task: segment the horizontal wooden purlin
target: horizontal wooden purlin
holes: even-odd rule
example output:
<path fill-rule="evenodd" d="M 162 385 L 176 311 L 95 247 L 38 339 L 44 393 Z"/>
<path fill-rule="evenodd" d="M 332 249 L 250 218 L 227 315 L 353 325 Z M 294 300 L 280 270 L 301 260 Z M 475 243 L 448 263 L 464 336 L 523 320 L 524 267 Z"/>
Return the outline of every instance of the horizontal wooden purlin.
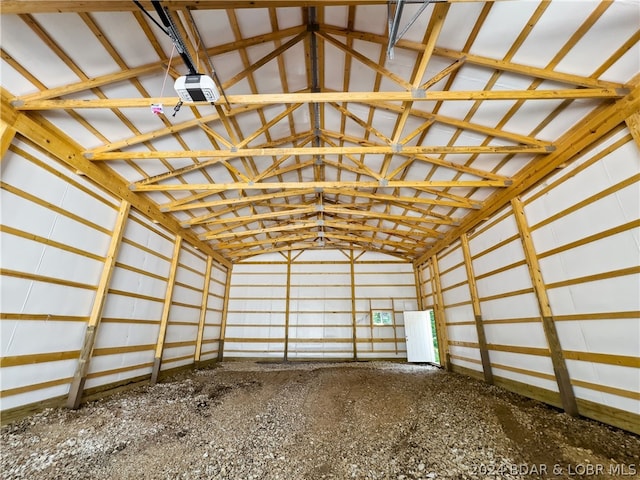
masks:
<path fill-rule="evenodd" d="M 383 184 L 378 182 L 339 181 L 281 182 L 248 183 L 242 182 L 227 184 L 181 184 L 159 185 L 130 186 L 133 191 L 203 191 L 207 190 L 214 191 L 245 190 L 281 190 L 311 188 L 413 188 L 435 187 L 448 188 L 454 187 L 469 188 L 496 187 L 504 187 L 509 185 L 510 181 L 457 181 L 389 181 Z"/>
<path fill-rule="evenodd" d="M 486 100 L 559 100 L 564 99 L 621 98 L 630 92 L 626 88 L 581 88 L 576 89 L 462 91 L 436 91 L 364 92 L 323 92 L 226 95 L 226 100 L 232 105 L 255 105 L 344 102 L 399 101 L 413 102 L 428 101 L 463 101 Z M 41 100 L 25 101 L 17 98 L 10 103 L 17 110 L 96 109 L 148 108 L 153 104 L 161 104 L 171 108 L 179 103 L 179 97 L 150 97 L 146 98 Z M 190 102 L 186 105 L 210 105 L 210 102 Z M 225 100 L 217 100 L 221 105 Z"/>
<path fill-rule="evenodd" d="M 552 152 L 555 147 L 525 146 L 492 146 L 488 145 L 478 146 L 398 146 L 380 145 L 378 146 L 341 147 L 285 147 L 212 150 L 141 151 L 135 152 L 115 152 L 95 153 L 88 151 L 84 153 L 85 158 L 94 161 L 112 161 L 135 160 L 193 158 L 216 158 L 225 157 L 229 158 L 244 157 L 292 155 L 298 156 L 303 155 L 313 156 L 324 155 L 400 154 L 404 155 L 437 154 L 507 154 L 525 153 L 530 154 Z"/>
<path fill-rule="evenodd" d="M 76 359 L 79 358 L 80 351 L 65 351 L 63 352 L 54 352 L 34 354 L 36 353 L 20 355 L 0 357 L 0 367 L 2 368 L 26 365 L 60 361 Z"/>
<path fill-rule="evenodd" d="M 323 226 L 340 230 L 353 231 L 353 230 L 362 231 L 367 231 L 396 236 L 402 238 L 407 238 L 418 243 L 422 242 L 427 237 L 439 238 L 444 235 L 434 230 L 422 227 L 418 230 L 403 230 L 395 228 L 384 228 L 377 225 L 366 225 L 361 223 L 350 222 L 345 219 L 341 219 L 341 221 L 333 220 L 325 220 Z"/>

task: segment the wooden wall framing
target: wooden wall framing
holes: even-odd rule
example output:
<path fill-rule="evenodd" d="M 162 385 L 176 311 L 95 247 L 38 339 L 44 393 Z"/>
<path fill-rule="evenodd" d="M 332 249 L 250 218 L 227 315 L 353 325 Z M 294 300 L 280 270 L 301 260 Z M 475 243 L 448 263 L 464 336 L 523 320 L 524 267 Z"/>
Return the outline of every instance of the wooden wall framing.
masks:
<path fill-rule="evenodd" d="M 418 266 L 423 306 L 438 305 L 438 284 L 444 303 L 452 370 L 489 381 L 486 374 L 489 370 L 496 385 L 562 408 L 569 414 L 587 416 L 638 434 L 640 421 L 637 411 L 640 395 L 633 385 L 640 377 L 640 340 L 631 335 L 614 340 L 614 332 L 632 331 L 640 314 L 633 300 L 638 294 L 627 290 L 640 281 L 640 268 L 633 261 L 633 231 L 640 227 L 636 209 L 638 194 L 640 150 L 633 118 L 616 128 L 568 167 L 556 172 L 550 179 L 519 198 L 436 256 L 438 268 L 432 269 L 433 289 L 427 289 L 428 280 L 424 276 L 434 259 Z M 580 304 L 572 306 L 569 295 L 582 299 Z M 611 298 L 619 298 L 618 309 L 611 309 Z M 560 268 L 559 261 L 572 266 L 571 272 Z M 602 291 L 602 302 L 598 298 L 598 288 Z M 582 338 L 591 343 L 579 345 Z M 463 278 L 461 268 L 467 269 Z"/>
<path fill-rule="evenodd" d="M 197 322 L 186 322 L 172 317 L 172 309 L 168 311 L 166 329 L 177 329 L 179 341 L 167 343 L 157 342 L 162 317 L 152 314 L 165 300 L 165 290 L 156 288 L 166 284 L 166 273 L 160 266 L 170 264 L 172 257 L 161 247 L 161 242 L 171 242 L 175 238 L 161 226 L 144 217 L 127 201 L 117 201 L 87 178 L 52 160 L 52 154 L 10 128 L 4 132 L 3 176 L 0 185 L 3 201 L 21 205 L 15 215 L 4 215 L 0 231 L 7 246 L 18 242 L 26 257 L 17 256 L 15 260 L 3 259 L 3 288 L 19 291 L 30 284 L 38 292 L 51 285 L 52 295 L 48 302 L 48 312 L 40 312 L 26 305 L 20 313 L 5 301 L 0 321 L 15 325 L 18 336 L 39 329 L 38 342 L 46 353 L 24 350 L 6 354 L 0 360 L 3 371 L 3 389 L 0 395 L 3 401 L 2 422 L 8 422 L 44 406 L 66 405 L 75 409 L 84 401 L 127 386 L 149 381 L 152 374 L 154 353 L 159 348 L 192 349 L 188 358 L 165 358 L 163 369 L 195 365 L 217 359 L 228 267 L 213 257 L 202 253 L 187 242 L 180 242 L 183 255 L 211 265 L 211 270 L 188 265 L 184 260 L 176 265 L 177 275 L 184 271 L 199 281 L 179 279 L 174 286 L 181 292 L 171 305 L 176 313 L 192 307 L 197 311 Z M 40 258 L 44 254 L 47 261 L 37 271 L 19 258 Z M 42 181 L 49 185 L 44 195 L 32 191 Z M 61 227 L 46 233 L 44 229 L 53 219 Z M 128 328 L 131 339 L 123 343 L 121 332 Z M 192 300 L 184 300 L 186 292 L 199 298 L 196 306 Z M 69 198 L 63 203 L 55 195 L 65 195 Z M 139 311 L 133 318 L 124 310 Z M 76 231 L 76 237 L 67 236 L 68 231 Z M 61 261 L 65 268 L 54 269 Z M 132 285 L 139 285 L 143 290 L 136 291 Z M 73 278 L 64 273 L 73 271 Z M 137 304 L 137 309 L 125 306 Z"/>
<path fill-rule="evenodd" d="M 415 275 L 411 263 L 361 253 L 354 255 L 350 252 L 328 251 L 291 255 L 287 254 L 236 264 L 232 278 L 226 335 L 225 358 L 268 358 L 274 360 L 304 360 L 315 359 L 336 360 L 397 359 L 406 358 L 402 311 L 417 309 Z M 373 326 L 371 322 L 371 308 L 393 311 L 392 325 Z"/>

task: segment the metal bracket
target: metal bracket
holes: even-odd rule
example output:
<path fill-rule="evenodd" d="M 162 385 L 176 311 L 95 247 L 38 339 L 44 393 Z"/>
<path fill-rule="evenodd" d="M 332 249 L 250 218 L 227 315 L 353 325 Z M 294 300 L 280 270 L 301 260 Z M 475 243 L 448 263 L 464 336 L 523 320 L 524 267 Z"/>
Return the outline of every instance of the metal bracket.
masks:
<path fill-rule="evenodd" d="M 412 92 L 412 97 L 418 99 L 423 99 L 427 97 L 427 93 L 425 89 L 419 88 L 417 89 L 412 89 L 411 94 Z"/>

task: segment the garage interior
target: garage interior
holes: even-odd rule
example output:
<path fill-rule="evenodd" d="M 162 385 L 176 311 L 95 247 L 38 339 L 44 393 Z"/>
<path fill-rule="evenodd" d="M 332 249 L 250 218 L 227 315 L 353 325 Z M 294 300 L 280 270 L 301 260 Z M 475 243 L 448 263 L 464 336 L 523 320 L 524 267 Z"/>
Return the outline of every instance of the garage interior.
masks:
<path fill-rule="evenodd" d="M 483 478 L 500 466 L 501 478 L 552 478 L 552 466 L 561 465 L 558 477 L 608 478 L 640 471 L 640 49 L 640 4 L 636 1 L 315 0 L 212 0 L 156 1 L 4 0 L 0 6 L 1 46 L 0 391 L 3 447 L 2 470 L 6 478 L 290 478 Z M 428 330 L 429 360 L 411 360 L 417 334 L 409 328 L 410 313 L 421 312 Z"/>

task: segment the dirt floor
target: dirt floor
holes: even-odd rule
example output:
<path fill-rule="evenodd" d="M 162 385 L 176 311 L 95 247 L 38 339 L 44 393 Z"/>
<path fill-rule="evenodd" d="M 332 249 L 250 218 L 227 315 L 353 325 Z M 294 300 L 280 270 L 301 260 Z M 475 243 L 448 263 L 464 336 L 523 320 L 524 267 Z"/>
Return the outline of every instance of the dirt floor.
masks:
<path fill-rule="evenodd" d="M 433 367 L 390 363 L 314 364 L 260 364 L 244 362 L 225 362 L 214 368 L 182 375 L 150 387 L 143 387 L 88 404 L 77 411 L 49 410 L 1 429 L 1 471 L 3 479 L 232 479 L 368 479 L 631 478 L 640 472 L 640 437 L 592 421 L 572 418 L 547 406 L 460 375 L 446 373 Z"/>

